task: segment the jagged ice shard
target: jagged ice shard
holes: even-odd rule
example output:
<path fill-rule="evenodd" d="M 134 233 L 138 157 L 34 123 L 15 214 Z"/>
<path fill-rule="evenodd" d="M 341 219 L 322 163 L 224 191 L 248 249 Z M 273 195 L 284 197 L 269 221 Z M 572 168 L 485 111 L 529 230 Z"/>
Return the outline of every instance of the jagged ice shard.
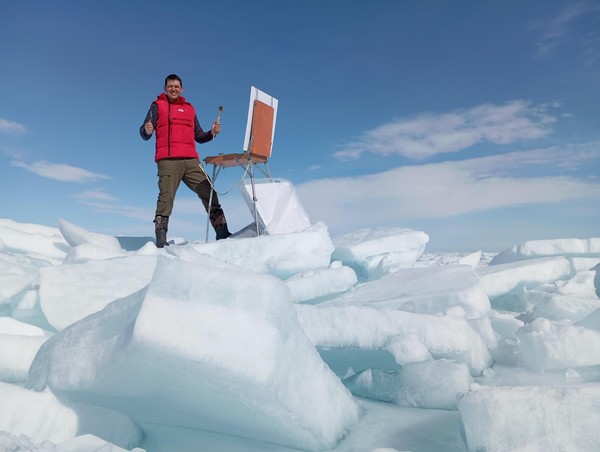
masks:
<path fill-rule="evenodd" d="M 297 319 L 285 283 L 272 276 L 223 269 L 160 256 L 148 288 L 109 304 L 102 310 L 83 319 L 57 334 L 42 347 L 30 369 L 29 387 L 39 391 L 49 387 L 54 392 L 70 399 L 119 410 L 138 422 L 176 425 L 244 436 L 264 441 L 312 450 L 331 448 L 358 418 L 358 409 L 349 392 L 323 362 L 308 340 Z"/>

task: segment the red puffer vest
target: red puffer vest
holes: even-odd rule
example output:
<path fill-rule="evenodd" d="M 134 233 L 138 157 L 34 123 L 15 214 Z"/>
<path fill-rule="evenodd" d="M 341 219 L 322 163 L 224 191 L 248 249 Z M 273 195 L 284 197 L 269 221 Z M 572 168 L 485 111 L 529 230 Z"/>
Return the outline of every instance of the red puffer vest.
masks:
<path fill-rule="evenodd" d="M 199 158 L 198 154 L 196 150 L 194 125 L 195 111 L 192 105 L 184 100 L 186 98 L 180 97 L 176 102 L 170 103 L 163 92 L 155 102 L 158 108 L 158 117 L 155 130 L 156 134 L 156 146 L 155 161 L 170 158 Z"/>

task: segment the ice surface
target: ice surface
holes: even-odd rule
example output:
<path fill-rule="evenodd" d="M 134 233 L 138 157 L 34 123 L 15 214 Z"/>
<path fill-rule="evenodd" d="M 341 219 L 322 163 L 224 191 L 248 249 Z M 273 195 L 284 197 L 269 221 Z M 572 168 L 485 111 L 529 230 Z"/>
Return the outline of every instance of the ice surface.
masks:
<path fill-rule="evenodd" d="M 517 333 L 519 341 L 519 351 L 522 365 L 529 369 L 542 372 L 547 370 L 564 369 L 571 367 L 600 365 L 600 331 L 586 328 L 580 325 L 574 325 L 567 321 L 555 322 L 539 317 L 529 324 L 522 327 Z"/>
<path fill-rule="evenodd" d="M 21 322 L 9 317 L 0 317 L 0 381 L 12 383 L 26 381 L 29 368 L 37 352 L 42 345 L 52 334 L 35 326 Z"/>
<path fill-rule="evenodd" d="M 577 324 L 586 328 L 600 331 L 600 308 L 591 313 Z"/>
<path fill-rule="evenodd" d="M 412 333 L 394 336 L 387 344 L 387 349 L 392 355 L 396 363 L 402 365 L 413 362 L 425 361 L 434 359 L 425 344 L 421 340 L 418 334 Z"/>
<path fill-rule="evenodd" d="M 137 421 L 175 425 L 227 433 L 314 450 L 332 447 L 358 418 L 358 410 L 347 390 L 323 362 L 306 337 L 296 318 L 287 288 L 283 282 L 272 276 L 234 271 L 201 264 L 160 257 L 148 290 L 107 305 L 105 309 L 90 316 L 62 331 L 45 344 L 31 367 L 29 385 L 39 391 L 50 386 L 55 392 L 123 411 Z"/>
<path fill-rule="evenodd" d="M 38 266 L 25 256 L 4 254 L 0 254 L 0 313 L 12 310 L 27 290 L 37 285 L 39 281 Z"/>
<path fill-rule="evenodd" d="M 467 365 L 440 360 L 433 361 L 417 362 L 404 365 L 397 371 L 388 372 L 377 369 L 368 369 L 345 379 L 344 383 L 354 394 L 374 399 L 406 406 L 411 406 L 424 408 L 457 409 L 457 401 L 460 395 L 468 392 L 472 379 Z"/>
<path fill-rule="evenodd" d="M 89 434 L 80 435 L 57 444 L 48 440 L 34 441 L 25 435 L 13 435 L 4 432 L 0 432 L 0 450 L 5 451 L 66 452 L 123 452 L 128 451 L 96 436 Z M 145 450 L 140 448 L 134 448 L 131 452 L 145 452 Z"/>
<path fill-rule="evenodd" d="M 597 432 L 600 356 L 599 261 L 596 239 L 539 241 L 506 253 L 490 267 L 492 253 L 424 253 L 423 233 L 397 228 L 381 228 L 349 234 L 336 250 L 323 223 L 300 232 L 196 244 L 178 237 L 177 245 L 158 250 L 149 238 L 118 239 L 95 234 L 61 220 L 59 229 L 0 220 L 0 380 L 0 446 L 12 451 L 89 452 L 90 447 L 116 451 L 136 445 L 153 452 L 196 450 L 290 452 L 298 448 L 339 452 L 386 450 L 421 452 L 599 450 Z M 355 252 L 351 265 L 335 257 L 336 251 Z M 342 380 L 357 393 L 374 398 L 352 397 Z M 456 397 L 464 393 L 456 412 Z"/>
<path fill-rule="evenodd" d="M 517 313 L 504 312 L 492 311 L 490 319 L 493 330 L 502 338 L 516 338 L 516 333 L 524 324 L 524 322 L 516 317 Z"/>
<path fill-rule="evenodd" d="M 590 270 L 594 269 L 596 266 L 600 265 L 600 257 L 568 257 L 571 264 L 573 271 L 576 272 Z"/>
<path fill-rule="evenodd" d="M 463 256 L 459 258 L 457 263 L 470 266 L 473 268 L 478 268 L 481 262 L 482 256 L 482 250 L 479 250 L 479 251 Z"/>
<path fill-rule="evenodd" d="M 121 413 L 103 408 L 74 402 L 60 401 L 49 389 L 39 392 L 31 391 L 18 386 L 0 382 L 0 398 L 2 405 L 0 412 L 0 431 L 7 431 L 17 435 L 26 435 L 38 441 L 48 440 L 54 443 L 59 443 L 79 435 L 89 433 L 99 436 L 121 447 L 129 449 L 139 444 L 142 438 L 141 430 L 126 416 Z"/>
<path fill-rule="evenodd" d="M 488 315 L 490 310 L 490 303 L 487 295 L 480 283 L 478 275 L 471 267 L 464 265 L 451 265 L 442 267 L 437 267 L 401 269 L 380 279 L 363 284 L 322 304 L 330 306 L 343 306 L 356 305 L 398 309 L 412 312 L 433 314 L 444 313 L 450 308 L 458 306 L 463 308 L 467 318 L 477 318 Z"/>
<path fill-rule="evenodd" d="M 600 301 L 595 295 L 594 298 L 581 297 L 570 295 L 563 295 L 556 293 L 550 293 L 543 291 L 532 291 L 524 291 L 523 298 L 527 304 L 533 306 L 533 310 L 529 317 L 536 318 L 541 317 L 552 320 L 561 320 L 566 319 L 575 321 L 579 321 L 583 319 L 600 307 Z"/>
<path fill-rule="evenodd" d="M 589 271 L 579 271 L 571 278 L 565 282 L 561 282 L 556 291 L 557 294 L 562 295 L 572 295 L 580 297 L 593 298 L 598 298 L 594 284 L 594 280 L 596 276 L 596 270 L 591 270 Z"/>
<path fill-rule="evenodd" d="M 578 271 L 572 278 L 565 280 L 559 280 L 552 284 L 541 285 L 538 289 L 524 290 L 520 297 L 523 301 L 527 311 L 524 317 L 532 320 L 539 317 L 555 320 L 561 320 L 566 319 L 576 321 L 581 320 L 600 307 L 600 300 L 596 294 L 595 281 L 597 275 L 595 269 L 585 271 Z"/>
<path fill-rule="evenodd" d="M 329 351 L 329 358 L 325 360 L 337 370 L 337 375 L 343 375 L 349 366 L 358 371 L 373 367 L 378 354 L 382 350 L 389 354 L 386 349 L 392 340 L 398 336 L 415 334 L 435 359 L 443 358 L 452 359 L 467 364 L 473 375 L 477 375 L 491 365 L 491 355 L 483 339 L 469 324 L 467 320 L 453 317 L 410 313 L 393 309 L 375 308 L 364 306 L 346 306 L 296 305 L 296 310 L 301 324 L 315 346 Z M 334 364 L 328 360 L 338 359 L 342 361 L 341 354 L 345 357 L 346 362 Z"/>
<path fill-rule="evenodd" d="M 480 277 L 484 289 L 491 299 L 514 292 L 518 292 L 524 288 L 534 288 L 546 283 L 552 283 L 561 279 L 568 279 L 572 274 L 570 262 L 563 256 L 556 257 L 541 258 L 511 263 L 502 264 L 484 267 L 476 270 Z"/>
<path fill-rule="evenodd" d="M 332 258 L 342 261 L 346 265 L 353 267 L 361 277 L 368 279 L 374 279 L 402 268 L 411 267 L 423 253 L 430 237 L 424 232 L 403 228 L 369 228 L 346 234 L 334 238 L 335 251 Z"/>
<path fill-rule="evenodd" d="M 488 253 L 481 250 L 473 253 L 459 253 L 455 252 L 433 253 L 425 251 L 414 265 L 416 267 L 423 267 L 444 266 L 454 264 L 459 264 L 468 265 L 473 268 L 486 267 L 496 254 L 497 253 Z"/>
<path fill-rule="evenodd" d="M 60 330 L 92 313 L 97 312 L 116 299 L 125 297 L 146 287 L 150 282 L 156 263 L 157 256 L 130 255 L 122 257 L 103 260 L 91 260 L 84 263 L 46 267 L 40 270 L 40 287 L 39 291 L 41 308 L 48 321 L 56 330 Z"/>
<path fill-rule="evenodd" d="M 89 452 L 93 451 L 104 452 L 124 452 L 128 450 L 122 448 L 91 434 L 85 434 L 65 441 L 58 444 L 56 452 Z M 130 451 L 133 452 L 144 452 L 144 449 L 139 448 L 135 448 Z"/>
<path fill-rule="evenodd" d="M 537 387 L 533 386 L 521 387 L 482 387 L 466 394 L 459 402 L 459 410 L 465 433 L 469 451 L 507 451 L 530 444 L 543 443 L 543 451 L 600 451 L 600 430 L 597 426 L 600 415 L 600 384 L 589 384 L 565 388 Z"/>
<path fill-rule="evenodd" d="M 340 261 L 335 261 L 329 267 L 316 270 L 295 275 L 285 280 L 285 282 L 291 293 L 293 302 L 322 301 L 326 297 L 331 297 L 337 294 L 345 292 L 354 286 L 358 281 L 356 274 L 352 268 L 341 265 Z"/>
<path fill-rule="evenodd" d="M 600 257 L 600 238 L 578 239 L 567 238 L 569 239 L 538 240 L 527 241 L 519 245 L 516 245 L 500 253 L 493 258 L 489 265 L 494 265 L 507 263 L 535 258 L 555 256 L 584 257 Z"/>
<path fill-rule="evenodd" d="M 282 278 L 287 278 L 299 273 L 305 272 L 329 266 L 334 248 L 326 227 L 323 223 L 318 223 L 302 231 L 293 233 L 291 241 L 289 235 L 284 234 L 268 235 L 250 238 L 238 238 L 215 242 L 203 243 L 194 243 L 189 245 L 199 252 L 216 257 L 226 262 L 261 273 L 269 273 Z"/>
<path fill-rule="evenodd" d="M 62 235 L 72 248 L 66 258 L 66 263 L 72 263 L 92 257 L 96 259 L 105 259 L 118 256 L 122 253 L 121 245 L 115 237 L 90 232 L 63 219 L 59 219 L 59 228 Z"/>
<path fill-rule="evenodd" d="M 0 219 L 0 239 L 4 244 L 8 251 L 22 254 L 26 254 L 34 258 L 54 263 L 61 263 L 70 247 L 64 239 L 57 228 L 53 228 L 44 226 L 23 223 L 19 223 L 6 219 Z"/>

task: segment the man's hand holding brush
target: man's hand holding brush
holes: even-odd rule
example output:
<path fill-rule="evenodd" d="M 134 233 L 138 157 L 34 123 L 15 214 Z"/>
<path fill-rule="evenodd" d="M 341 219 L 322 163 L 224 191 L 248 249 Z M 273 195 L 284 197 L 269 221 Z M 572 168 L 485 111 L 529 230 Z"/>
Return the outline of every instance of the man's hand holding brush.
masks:
<path fill-rule="evenodd" d="M 213 124 L 211 130 L 213 137 L 215 137 L 219 134 L 221 130 L 220 119 L 223 108 L 224 107 L 220 106 L 219 105 L 218 116 L 216 120 Z"/>

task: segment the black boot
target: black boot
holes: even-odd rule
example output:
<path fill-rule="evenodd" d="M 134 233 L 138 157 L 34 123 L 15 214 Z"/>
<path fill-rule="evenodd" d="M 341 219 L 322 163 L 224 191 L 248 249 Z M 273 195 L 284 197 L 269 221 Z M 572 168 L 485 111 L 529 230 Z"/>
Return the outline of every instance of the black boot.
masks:
<path fill-rule="evenodd" d="M 216 240 L 226 239 L 232 235 L 228 229 L 227 224 L 226 224 L 219 228 L 215 228 L 216 236 Z"/>
<path fill-rule="evenodd" d="M 211 223 L 215 231 L 216 235 L 216 240 L 226 239 L 232 235 L 228 229 L 226 219 L 224 213 L 222 209 L 219 208 L 212 211 L 209 217 Z"/>
<path fill-rule="evenodd" d="M 156 245 L 157 248 L 162 248 L 169 245 L 167 241 L 167 236 L 169 216 L 164 216 L 156 215 L 154 221 L 155 225 Z"/>

